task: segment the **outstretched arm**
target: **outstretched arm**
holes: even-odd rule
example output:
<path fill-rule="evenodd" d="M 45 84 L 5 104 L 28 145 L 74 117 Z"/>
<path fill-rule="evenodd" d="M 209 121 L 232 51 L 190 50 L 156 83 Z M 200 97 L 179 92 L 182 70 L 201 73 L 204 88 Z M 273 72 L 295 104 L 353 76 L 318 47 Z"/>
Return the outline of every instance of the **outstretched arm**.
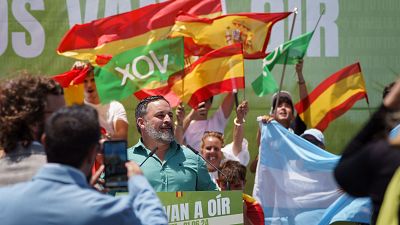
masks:
<path fill-rule="evenodd" d="M 308 93 L 305 80 L 303 74 L 303 66 L 304 62 L 303 59 L 300 59 L 298 63 L 297 63 L 295 68 L 298 79 L 299 91 L 299 95 L 300 99 L 303 99 L 307 97 L 308 95 Z"/>
<path fill-rule="evenodd" d="M 183 123 L 185 116 L 185 112 L 184 107 L 182 103 L 181 103 L 177 106 L 176 110 L 176 114 L 175 129 L 175 137 L 176 141 L 180 144 L 183 144 L 184 140 L 184 134 Z"/>
<path fill-rule="evenodd" d="M 243 101 L 237 108 L 237 117 L 235 118 L 233 132 L 233 144 L 232 151 L 235 156 L 237 156 L 242 150 L 242 144 L 244 137 L 244 131 L 243 124 L 245 121 L 245 117 L 248 111 L 248 103 L 247 101 Z"/>
<path fill-rule="evenodd" d="M 117 120 L 115 124 L 115 133 L 110 137 L 113 139 L 122 139 L 127 140 L 128 134 L 128 123 L 126 121 L 122 120 Z"/>
<path fill-rule="evenodd" d="M 234 104 L 234 97 L 233 93 L 230 93 L 226 95 L 221 106 L 224 114 L 225 118 L 228 118 L 230 115 L 232 111 Z"/>

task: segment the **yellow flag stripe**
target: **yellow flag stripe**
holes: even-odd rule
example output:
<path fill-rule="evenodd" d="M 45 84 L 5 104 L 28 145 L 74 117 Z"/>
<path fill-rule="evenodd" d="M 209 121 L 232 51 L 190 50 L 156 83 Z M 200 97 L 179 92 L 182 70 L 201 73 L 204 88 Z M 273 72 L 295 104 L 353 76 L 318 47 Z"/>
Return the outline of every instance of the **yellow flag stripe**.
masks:
<path fill-rule="evenodd" d="M 240 77 L 244 77 L 243 70 L 243 57 L 240 53 L 232 56 L 219 58 L 215 58 L 204 62 L 200 64 L 196 67 L 189 73 L 185 76 L 183 80 L 179 80 L 172 85 L 172 90 L 185 102 L 189 101 L 192 93 L 201 88 L 210 84 L 222 81 L 227 79 Z M 184 87 L 184 91 L 182 93 L 182 87 Z M 184 83 L 182 86 L 182 81 Z"/>
<path fill-rule="evenodd" d="M 91 62 L 95 62 L 96 55 L 112 55 L 112 56 L 139 46 L 148 45 L 152 43 L 162 39 L 166 37 L 170 31 L 172 26 L 167 26 L 169 27 L 165 27 L 158 29 L 152 30 L 148 32 L 141 35 L 135 36 L 131 38 L 115 41 L 104 44 L 95 48 L 79 49 L 71 51 L 67 51 L 62 53 L 58 52 L 58 54 L 68 57 L 71 57 L 80 60 L 87 60 Z"/>
<path fill-rule="evenodd" d="M 181 36 L 190 37 L 195 37 L 193 40 L 196 44 L 209 46 L 213 49 L 217 49 L 229 44 L 226 39 L 226 33 L 232 33 L 234 29 L 244 30 L 241 32 L 247 35 L 247 42 L 250 44 L 248 48 L 246 47 L 246 52 L 251 54 L 257 52 L 261 49 L 263 49 L 265 38 L 272 23 L 271 22 L 267 23 L 244 16 L 227 16 L 220 19 L 214 20 L 212 24 L 207 23 L 178 21 L 172 29 L 170 36 L 175 37 Z"/>
<path fill-rule="evenodd" d="M 338 106 L 354 95 L 361 92 L 366 92 L 365 85 L 362 74 L 358 73 L 351 76 L 341 80 L 328 88 L 315 100 L 307 110 L 299 116 L 307 123 L 308 127 L 315 127 L 325 116 L 330 110 Z"/>

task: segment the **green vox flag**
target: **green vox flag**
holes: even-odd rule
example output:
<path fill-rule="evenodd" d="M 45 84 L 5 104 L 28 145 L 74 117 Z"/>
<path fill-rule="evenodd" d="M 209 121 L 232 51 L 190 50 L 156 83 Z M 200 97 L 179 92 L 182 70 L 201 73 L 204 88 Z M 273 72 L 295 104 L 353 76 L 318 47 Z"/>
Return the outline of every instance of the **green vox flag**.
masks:
<path fill-rule="evenodd" d="M 267 94 L 276 92 L 278 90 L 278 86 L 271 72 L 275 64 L 284 64 L 285 58 L 288 54 L 287 64 L 297 64 L 298 60 L 303 58 L 307 50 L 310 41 L 313 35 L 313 32 L 309 32 L 283 44 L 282 44 L 264 58 L 263 63 L 263 72 L 256 80 L 252 82 L 252 86 L 255 93 L 259 96 L 263 96 Z"/>
<path fill-rule="evenodd" d="M 149 87 L 153 88 L 157 87 L 166 86 L 169 76 L 183 70 L 184 66 L 184 47 L 182 38 L 175 38 L 173 39 L 167 39 L 156 42 L 146 46 L 139 47 L 126 51 L 115 56 L 104 66 L 95 68 L 95 80 L 100 99 L 102 103 L 107 103 L 113 100 L 121 100 L 131 95 L 142 88 Z"/>

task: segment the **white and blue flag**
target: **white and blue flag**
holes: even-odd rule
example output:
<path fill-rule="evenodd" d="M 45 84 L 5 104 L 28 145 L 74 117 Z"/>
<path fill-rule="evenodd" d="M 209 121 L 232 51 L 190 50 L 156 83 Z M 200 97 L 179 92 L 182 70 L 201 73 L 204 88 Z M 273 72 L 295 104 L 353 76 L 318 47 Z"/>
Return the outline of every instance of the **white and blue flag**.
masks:
<path fill-rule="evenodd" d="M 336 221 L 349 221 L 365 223 L 369 223 L 371 214 L 371 206 L 369 198 L 353 198 L 344 193 L 338 186 L 335 181 L 333 174 L 333 170 L 337 163 L 340 157 L 324 150 L 316 146 L 302 138 L 290 132 L 278 123 L 274 121 L 267 124 L 262 124 L 261 131 L 260 153 L 253 193 L 253 195 L 263 206 L 266 224 L 274 224 L 319 225 L 323 225 L 332 223 Z"/>

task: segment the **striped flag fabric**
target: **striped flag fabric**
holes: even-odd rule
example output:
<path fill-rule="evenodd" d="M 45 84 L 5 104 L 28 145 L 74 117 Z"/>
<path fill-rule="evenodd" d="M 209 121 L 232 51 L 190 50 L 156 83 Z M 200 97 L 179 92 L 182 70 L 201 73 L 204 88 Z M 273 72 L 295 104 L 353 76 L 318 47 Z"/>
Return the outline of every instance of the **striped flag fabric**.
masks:
<path fill-rule="evenodd" d="M 224 15 L 212 19 L 202 18 L 187 14 L 178 16 L 175 24 L 171 32 L 170 37 L 176 37 L 181 36 L 185 37 L 185 54 L 200 56 L 219 48 L 236 43 L 240 43 L 243 45 L 244 55 L 245 59 L 256 59 L 265 57 L 265 52 L 269 39 L 273 25 L 277 22 L 289 16 L 292 12 L 283 12 L 281 13 L 243 13 Z"/>
<path fill-rule="evenodd" d="M 276 121 L 266 124 L 261 124 L 261 129 L 260 156 L 258 164 L 253 192 L 253 196 L 259 201 L 263 208 L 265 217 L 266 224 L 327 225 L 337 221 L 347 221 L 363 223 L 370 223 L 371 211 L 371 203 L 369 198 L 353 198 L 345 194 L 337 185 L 333 175 L 333 170 L 341 157 L 330 153 L 320 148 L 297 135 L 291 132 Z"/>
<path fill-rule="evenodd" d="M 73 69 L 64 73 L 57 75 L 53 76 L 52 79 L 59 83 L 63 88 L 64 92 L 64 97 L 65 101 L 68 106 L 75 104 L 82 104 L 84 101 L 84 90 L 83 83 L 85 78 L 90 71 L 90 67 L 86 67 L 82 69 Z"/>
<path fill-rule="evenodd" d="M 183 72 L 184 67 L 183 38 L 172 38 L 158 41 L 149 45 L 135 48 L 116 55 L 104 66 L 95 68 L 95 80 L 100 99 L 102 103 L 107 103 L 113 100 L 121 100 L 131 95 L 142 88 L 154 85 L 159 86 L 164 84 L 168 85 L 168 80 L 171 75 Z"/>
<path fill-rule="evenodd" d="M 140 100 L 150 96 L 159 95 L 163 96 L 169 103 L 171 107 L 175 107 L 178 106 L 181 101 L 179 97 L 171 90 L 171 86 L 167 83 L 156 82 L 152 82 L 145 86 L 144 86 L 139 90 L 134 93 L 134 96 Z"/>
<path fill-rule="evenodd" d="M 353 106 L 355 102 L 364 98 L 365 98 L 368 104 L 368 98 L 364 79 L 362 74 L 360 65 L 359 63 L 355 63 L 344 68 L 330 76 L 318 85 L 310 94 L 295 105 L 296 111 L 308 127 L 316 128 L 323 131 L 328 127 L 329 123 L 343 114 Z"/>
<path fill-rule="evenodd" d="M 84 24 L 77 24 L 70 29 L 63 38 L 59 45 L 57 50 L 58 54 L 80 60 L 88 60 L 94 64 L 96 61 L 96 56 L 112 56 L 130 49 L 140 46 L 149 44 L 162 39 L 166 38 L 175 22 L 176 17 L 181 11 L 205 17 L 214 17 L 220 15 L 222 10 L 220 0 L 171 0 L 160 3 L 153 4 L 125 13 L 100 19 Z"/>
<path fill-rule="evenodd" d="M 213 96 L 221 93 L 230 92 L 236 89 L 242 89 L 245 87 L 244 74 L 244 64 L 241 44 L 233 44 L 213 51 L 203 56 L 187 68 L 185 70 L 185 76 L 171 76 L 168 82 L 169 82 L 172 91 L 184 102 L 193 108 L 196 108 L 198 104 L 208 99 Z"/>

